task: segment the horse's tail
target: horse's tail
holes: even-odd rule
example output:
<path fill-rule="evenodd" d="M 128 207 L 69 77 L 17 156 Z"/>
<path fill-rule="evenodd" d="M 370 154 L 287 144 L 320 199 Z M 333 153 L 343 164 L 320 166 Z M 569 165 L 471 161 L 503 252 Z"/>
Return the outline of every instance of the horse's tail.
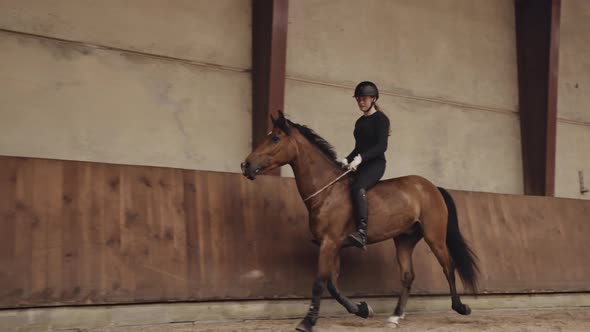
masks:
<path fill-rule="evenodd" d="M 473 251 L 466 242 L 459 229 L 457 213 L 456 207 L 453 199 L 449 193 L 444 188 L 438 187 L 438 188 L 444 199 L 448 212 L 448 219 L 446 243 L 452 259 L 465 287 L 472 290 L 474 294 L 477 290 L 477 281 L 479 270 L 476 262 L 477 258 Z"/>

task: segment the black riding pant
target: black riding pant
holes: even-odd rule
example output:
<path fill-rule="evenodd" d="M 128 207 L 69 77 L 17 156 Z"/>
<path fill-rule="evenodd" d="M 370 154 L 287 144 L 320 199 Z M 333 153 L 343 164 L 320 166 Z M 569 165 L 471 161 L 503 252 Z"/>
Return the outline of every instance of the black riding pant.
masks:
<path fill-rule="evenodd" d="M 357 194 L 359 190 L 363 189 L 367 191 L 372 187 L 377 184 L 384 174 L 386 165 L 386 161 L 381 159 L 377 159 L 360 164 L 357 170 L 354 174 L 354 179 L 351 186 L 353 197 Z"/>

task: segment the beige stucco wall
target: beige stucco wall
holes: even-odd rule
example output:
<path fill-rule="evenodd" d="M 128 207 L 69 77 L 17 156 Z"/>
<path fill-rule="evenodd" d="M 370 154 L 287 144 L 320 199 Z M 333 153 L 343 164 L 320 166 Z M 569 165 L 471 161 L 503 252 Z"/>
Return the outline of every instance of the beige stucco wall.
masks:
<path fill-rule="evenodd" d="M 205 1 L 183 0 L 124 0 L 0 0 L 0 28 L 65 39 L 174 57 L 206 63 L 243 68 L 250 68 L 251 58 L 251 4 L 249 0 L 227 0 Z"/>
<path fill-rule="evenodd" d="M 238 0 L 209 3 L 186 1 L 128 1 L 123 4 L 119 1 L 16 1 L 0 1 L 0 28 L 13 31 L 0 31 L 0 133 L 0 154 L 146 165 L 168 166 L 195 169 L 239 172 L 239 161 L 250 151 L 251 129 L 251 86 L 249 69 L 251 53 L 250 20 L 250 2 Z"/>
<path fill-rule="evenodd" d="M 251 124 L 251 2 L 242 0 L 196 1 L 133 0 L 122 2 L 114 0 L 0 0 L 0 78 L 0 154 L 176 167 L 237 172 L 239 162 L 250 149 Z M 442 186 L 459 189 L 522 194 L 522 170 L 517 105 L 517 80 L 513 1 L 455 0 L 444 1 L 370 0 L 363 3 L 362 10 L 335 0 L 299 0 L 290 2 L 287 59 L 286 112 L 296 121 L 310 125 L 334 144 L 341 157 L 353 147 L 352 127 L 359 114 L 350 95 L 356 82 L 369 78 L 379 84 L 382 91 L 381 103 L 392 121 L 387 177 L 409 174 L 422 174 Z M 590 141 L 590 61 L 590 5 L 583 0 L 562 1 L 556 188 L 557 196 L 587 198 L 579 193 L 578 170 L 584 170 L 586 186 L 590 186 L 590 155 L 587 151 Z"/>
<path fill-rule="evenodd" d="M 387 155 L 389 162 L 385 178 L 414 173 L 425 176 L 439 185 L 457 189 L 511 193 L 522 193 L 522 167 L 519 124 L 517 114 L 517 76 L 513 1 L 454 0 L 450 1 L 395 1 L 375 0 L 363 2 L 362 10 L 355 6 L 344 6 L 338 0 L 314 1 L 290 1 L 286 93 L 286 111 L 295 120 L 309 125 L 334 144 L 340 156 L 346 155 L 354 147 L 352 132 L 355 120 L 360 114 L 351 96 L 355 83 L 366 79 L 375 81 L 382 91 L 381 103 L 392 121 L 392 134 Z"/>
<path fill-rule="evenodd" d="M 590 199 L 590 193 L 581 194 L 578 175 L 578 171 L 583 171 L 586 187 L 590 189 L 590 2 L 583 0 L 564 0 L 562 4 L 560 38 L 558 98 L 558 115 L 556 161 L 556 196 L 563 197 Z"/>

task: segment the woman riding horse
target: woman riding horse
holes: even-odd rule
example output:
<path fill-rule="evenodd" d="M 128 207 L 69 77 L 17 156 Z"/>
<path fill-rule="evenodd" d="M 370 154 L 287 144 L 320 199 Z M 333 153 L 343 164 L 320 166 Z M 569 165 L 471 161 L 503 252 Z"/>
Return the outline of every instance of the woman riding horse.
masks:
<path fill-rule="evenodd" d="M 384 174 L 386 166 L 385 152 L 387 148 L 389 132 L 389 119 L 380 109 L 376 102 L 379 97 L 379 92 L 377 87 L 373 82 L 365 81 L 358 84 L 354 92 L 354 96 L 360 109 L 364 114 L 355 122 L 354 136 L 356 140 L 354 150 L 341 162 L 347 167 L 356 171 L 351 187 L 352 200 L 355 212 L 355 222 L 357 231 L 349 235 L 349 239 L 356 246 L 366 251 L 366 242 L 368 209 L 366 192 L 372 187 L 377 184 Z"/>
<path fill-rule="evenodd" d="M 283 112 L 278 112 L 279 117 L 273 120 L 273 128 L 241 165 L 244 176 L 253 180 L 259 175 L 288 163 L 293 170 L 298 190 L 308 210 L 310 231 L 313 237 L 320 245 L 318 256 L 318 271 L 312 287 L 312 297 L 308 312 L 296 328 L 299 332 L 311 332 L 318 319 L 322 294 L 326 289 L 348 312 L 363 318 L 372 317 L 372 310 L 366 302 L 355 302 L 345 296 L 337 287 L 340 270 L 340 250 L 350 244 L 349 234 L 354 231 L 353 210 L 350 197 L 350 187 L 365 176 L 375 182 L 382 174 L 372 178 L 371 167 L 367 167 L 368 177 L 362 170 L 354 180 L 344 176 L 349 173 L 342 171 L 342 164 L 336 161 L 336 154 L 330 144 L 308 127 L 292 122 L 284 117 Z M 406 305 L 414 279 L 412 253 L 417 243 L 424 238 L 442 268 L 448 283 L 451 296 L 451 307 L 460 314 L 467 315 L 471 313 L 470 307 L 462 302 L 456 288 L 455 275 L 456 269 L 466 288 L 476 291 L 478 270 L 475 256 L 460 232 L 456 208 L 452 197 L 446 190 L 437 187 L 426 179 L 415 174 L 381 181 L 376 184 L 367 195 L 372 205 L 365 216 L 371 217 L 371 227 L 366 234 L 366 243 L 370 244 L 392 239 L 395 245 L 402 287 L 397 305 L 388 321 L 396 327 L 404 317 Z M 360 152 L 361 156 L 351 162 L 353 168 L 358 167 L 364 161 L 368 166 L 374 158 L 367 158 L 366 152 Z M 368 119 L 380 113 L 375 111 Z M 361 105 L 368 105 L 361 98 Z"/>

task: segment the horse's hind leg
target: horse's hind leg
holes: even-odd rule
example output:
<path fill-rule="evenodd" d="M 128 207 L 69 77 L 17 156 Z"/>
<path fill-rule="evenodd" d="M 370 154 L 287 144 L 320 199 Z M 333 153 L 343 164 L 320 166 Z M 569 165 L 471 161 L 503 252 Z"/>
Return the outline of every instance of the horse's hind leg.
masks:
<path fill-rule="evenodd" d="M 392 316 L 389 317 L 388 322 L 399 325 L 399 320 L 404 318 L 405 314 L 405 309 L 415 275 L 414 274 L 412 260 L 412 254 L 416 245 L 422 238 L 422 231 L 418 228 L 413 234 L 403 234 L 394 238 L 397 253 L 397 257 L 401 278 L 402 289 L 395 309 Z"/>
<path fill-rule="evenodd" d="M 468 315 L 472 312 L 468 305 L 463 304 L 456 290 L 455 267 L 453 262 L 449 254 L 448 248 L 446 244 L 447 226 L 446 218 L 441 217 L 437 219 L 431 216 L 428 218 L 424 218 L 423 229 L 424 238 L 442 267 L 450 288 L 452 303 L 452 309 L 463 315 Z"/>
<path fill-rule="evenodd" d="M 331 277 L 328 281 L 327 287 L 332 297 L 336 299 L 348 312 L 356 315 L 363 318 L 368 318 L 373 316 L 373 311 L 371 307 L 365 302 L 355 303 L 345 296 L 341 294 L 337 286 L 337 281 L 339 276 L 340 266 L 340 254 L 335 257 L 334 271 L 333 269 Z"/>

